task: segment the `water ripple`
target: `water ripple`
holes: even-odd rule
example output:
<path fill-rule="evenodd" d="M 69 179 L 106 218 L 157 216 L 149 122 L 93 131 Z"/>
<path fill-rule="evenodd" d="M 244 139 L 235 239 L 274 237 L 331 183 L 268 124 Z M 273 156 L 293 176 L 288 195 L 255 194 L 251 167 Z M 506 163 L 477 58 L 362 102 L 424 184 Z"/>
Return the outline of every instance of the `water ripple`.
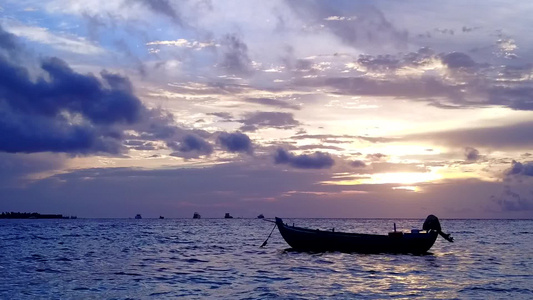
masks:
<path fill-rule="evenodd" d="M 175 299 L 180 297 L 188 299 L 354 299 L 412 298 L 431 299 L 496 298 L 533 299 L 532 281 L 533 253 L 529 237 L 533 232 L 533 220 L 442 220 L 443 227 L 454 235 L 456 242 L 451 244 L 439 239 L 429 255 L 351 254 L 334 252 L 322 253 L 309 253 L 290 250 L 278 233 L 273 234 L 265 248 L 259 248 L 272 228 L 272 224 L 258 220 L 234 219 L 166 220 L 91 220 L 78 219 L 57 221 L 43 220 L 0 220 L 0 226 L 4 237 L 0 242 L 0 299 Z M 401 228 L 418 228 L 424 220 L 318 220 L 288 220 L 311 228 L 334 228 L 338 231 L 388 232 L 393 221 Z"/>

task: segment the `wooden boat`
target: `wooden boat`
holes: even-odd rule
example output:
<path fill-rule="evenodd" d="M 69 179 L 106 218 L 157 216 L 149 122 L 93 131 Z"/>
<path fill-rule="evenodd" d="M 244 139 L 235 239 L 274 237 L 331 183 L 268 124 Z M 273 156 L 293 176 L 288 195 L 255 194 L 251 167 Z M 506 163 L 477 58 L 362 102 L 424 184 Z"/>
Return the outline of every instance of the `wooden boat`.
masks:
<path fill-rule="evenodd" d="M 424 254 L 432 247 L 439 234 L 452 243 L 454 239 L 448 234 L 442 233 L 437 217 L 430 215 L 424 223 L 424 230 L 413 230 L 409 233 L 405 233 L 397 231 L 391 232 L 387 235 L 350 233 L 321 230 L 316 230 L 292 226 L 283 223 L 281 218 L 275 218 L 276 225 L 285 241 L 294 249 L 300 251 L 311 251 L 315 252 L 334 251 L 347 252 L 370 253 L 403 253 Z"/>

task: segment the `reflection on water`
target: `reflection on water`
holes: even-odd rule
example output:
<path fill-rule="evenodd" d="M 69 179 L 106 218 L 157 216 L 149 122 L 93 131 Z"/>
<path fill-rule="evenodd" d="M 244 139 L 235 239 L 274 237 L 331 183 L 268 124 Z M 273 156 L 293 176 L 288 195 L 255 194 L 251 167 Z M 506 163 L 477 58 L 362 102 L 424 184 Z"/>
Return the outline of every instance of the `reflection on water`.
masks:
<path fill-rule="evenodd" d="M 467 298 L 504 298 L 533 299 L 533 270 L 531 239 L 533 235 L 533 221 L 485 220 L 441 220 L 444 230 L 452 233 L 457 242 L 451 244 L 439 238 L 427 256 L 381 254 L 313 253 L 286 251 L 288 246 L 275 231 L 265 248 L 259 248 L 272 229 L 272 224 L 256 219 L 194 219 L 90 220 L 78 219 L 74 220 L 0 220 L 0 226 L 3 238 L 0 242 L 0 299 L 64 298 L 69 299 L 146 299 L 173 299 L 180 297 L 195 299 L 234 299 L 282 298 L 289 299 L 403 298 L 410 297 L 434 299 Z M 370 233 L 385 233 L 391 230 L 394 222 L 402 229 L 420 228 L 423 220 L 293 219 L 286 222 L 306 227 Z"/>

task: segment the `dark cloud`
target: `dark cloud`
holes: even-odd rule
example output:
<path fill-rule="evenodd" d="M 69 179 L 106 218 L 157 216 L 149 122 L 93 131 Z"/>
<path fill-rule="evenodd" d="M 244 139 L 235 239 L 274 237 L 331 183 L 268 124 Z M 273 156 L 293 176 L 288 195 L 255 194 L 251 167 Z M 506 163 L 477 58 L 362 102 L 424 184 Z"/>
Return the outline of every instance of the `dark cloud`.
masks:
<path fill-rule="evenodd" d="M 18 52 L 19 51 L 21 47 L 18 42 L 16 38 L 17 37 L 10 33 L 5 31 L 1 25 L 0 26 L 0 49 L 2 49 L 8 53 L 10 57 L 16 57 Z"/>
<path fill-rule="evenodd" d="M 163 15 L 168 17 L 174 21 L 178 25 L 182 26 L 184 25 L 180 14 L 171 3 L 167 0 L 135 0 L 141 3 L 155 13 Z"/>
<path fill-rule="evenodd" d="M 227 71 L 232 74 L 239 75 L 249 75 L 252 71 L 251 60 L 248 55 L 248 46 L 235 35 L 226 35 L 221 42 L 221 46 L 224 52 L 223 54 L 222 61 L 220 65 Z"/>
<path fill-rule="evenodd" d="M 529 86 L 495 86 L 488 89 L 489 103 L 487 104 L 499 105 L 503 105 L 515 110 L 522 110 L 533 111 L 533 88 Z"/>
<path fill-rule="evenodd" d="M 357 59 L 357 63 L 367 69 L 372 71 L 387 72 L 395 70 L 400 66 L 400 62 L 395 56 L 391 55 L 381 55 L 376 57 L 369 55 L 362 55 Z"/>
<path fill-rule="evenodd" d="M 24 153 L 43 152 L 47 151 L 54 152 L 62 152 L 84 154 L 99 152 L 114 154 L 118 154 L 122 151 L 122 147 L 120 139 L 120 133 L 115 131 L 108 131 L 90 126 L 78 125 L 73 125 L 69 124 L 68 120 L 46 118 L 41 116 L 31 116 L 31 120 L 27 115 L 13 114 L 9 114 L 4 110 L 0 115 L 0 151 L 12 153 L 22 152 Z"/>
<path fill-rule="evenodd" d="M 278 148 L 274 157 L 276 164 L 288 164 L 293 167 L 297 168 L 306 169 L 328 169 L 334 165 L 334 161 L 332 157 L 327 153 L 319 152 L 318 151 L 313 154 L 309 155 L 305 154 L 299 155 L 295 155 L 287 151 L 282 148 Z"/>
<path fill-rule="evenodd" d="M 511 168 L 505 173 L 508 175 L 518 175 L 529 176 L 533 176 L 533 162 L 531 162 L 521 163 L 514 160 L 513 159 Z"/>
<path fill-rule="evenodd" d="M 179 153 L 175 153 L 174 156 L 191 157 L 197 157 L 203 155 L 209 155 L 213 152 L 213 148 L 211 144 L 202 138 L 196 135 L 192 134 L 186 134 L 183 138 L 179 143 L 173 142 L 167 142 L 167 146 L 176 151 L 179 151 Z"/>
<path fill-rule="evenodd" d="M 114 124 L 131 124 L 137 122 L 145 111 L 144 107 L 135 95 L 128 79 L 105 71 L 101 73 L 102 82 L 91 74 L 84 75 L 74 72 L 65 62 L 57 58 L 50 58 L 43 61 L 41 67 L 48 77 L 42 77 L 32 80 L 27 69 L 13 64 L 0 56 L 0 99 L 1 115 L 0 126 L 2 133 L 0 150 L 8 152 L 36 152 L 47 151 L 80 153 L 101 152 L 116 153 L 120 152 L 120 132 L 107 127 Z"/>
<path fill-rule="evenodd" d="M 442 56 L 442 60 L 443 64 L 452 69 L 465 68 L 471 68 L 476 66 L 476 64 L 471 57 L 464 53 L 458 52 L 453 52 Z"/>
<path fill-rule="evenodd" d="M 0 52 L 0 133 L 0 151 L 13 153 L 18 152 L 28 153 L 39 152 L 63 152 L 75 154 L 105 153 L 118 154 L 127 149 L 122 145 L 124 129 L 135 129 L 142 134 L 146 133 L 155 134 L 159 128 L 153 127 L 157 124 L 168 129 L 171 125 L 170 120 L 163 119 L 157 110 L 148 110 L 135 95 L 131 83 L 128 78 L 105 71 L 101 72 L 99 77 L 89 74 L 76 73 L 65 61 L 55 57 L 42 59 L 36 74 L 31 74 L 26 67 L 21 66 L 18 60 L 9 59 Z M 17 44 L 17 40 L 0 28 L 1 48 L 8 48 L 12 51 L 19 51 L 22 46 Z"/>
<path fill-rule="evenodd" d="M 224 112 L 217 112 L 215 113 L 207 113 L 207 115 L 212 115 L 223 119 L 227 121 L 231 121 L 233 118 L 233 117 L 230 113 Z"/>
<path fill-rule="evenodd" d="M 467 161 L 475 161 L 479 159 L 480 158 L 479 151 L 476 149 L 471 147 L 467 147 L 463 150 L 465 151 L 465 156 Z"/>
<path fill-rule="evenodd" d="M 291 104 L 280 100 L 268 98 L 250 98 L 246 99 L 246 101 L 251 103 L 255 103 L 267 106 L 272 106 L 280 108 L 284 108 L 289 109 L 298 110 L 301 108 L 297 105 Z"/>
<path fill-rule="evenodd" d="M 301 124 L 294 119 L 292 113 L 272 112 L 254 112 L 246 115 L 244 119 L 240 120 L 244 125 L 240 130 L 247 131 L 254 131 L 259 128 L 268 128 L 287 129 L 291 129 Z"/>
<path fill-rule="evenodd" d="M 26 114 L 46 116 L 54 118 L 66 111 L 74 114 L 78 114 L 95 124 L 130 123 L 134 123 L 140 118 L 143 107 L 140 101 L 133 93 L 129 79 L 103 71 L 101 75 L 103 82 L 99 81 L 96 77 L 90 74 L 85 75 L 74 72 L 65 62 L 58 58 L 49 58 L 42 62 L 41 67 L 48 76 L 48 80 L 41 78 L 33 82 L 26 69 L 21 67 L 15 66 L 0 58 L 0 87 L 0 96 L 2 101 L 15 111 Z"/>
<path fill-rule="evenodd" d="M 249 137 L 245 134 L 239 132 L 231 133 L 224 133 L 219 134 L 218 141 L 224 149 L 230 152 L 240 152 L 253 153 L 253 146 L 251 141 Z"/>

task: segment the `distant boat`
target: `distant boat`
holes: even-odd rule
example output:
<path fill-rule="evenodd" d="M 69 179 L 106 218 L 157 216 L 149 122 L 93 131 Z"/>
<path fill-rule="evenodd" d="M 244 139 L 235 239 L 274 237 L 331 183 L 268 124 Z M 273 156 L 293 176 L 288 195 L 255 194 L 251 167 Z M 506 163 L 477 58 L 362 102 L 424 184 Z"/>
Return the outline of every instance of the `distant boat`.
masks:
<path fill-rule="evenodd" d="M 225 213 L 225 214 L 224 218 L 229 219 L 234 217 L 229 214 L 230 213 Z"/>
<path fill-rule="evenodd" d="M 142 218 L 141 214 L 137 214 L 135 217 L 135 219 L 142 219 Z"/>
<path fill-rule="evenodd" d="M 201 217 L 201 216 L 198 212 L 194 212 L 193 217 L 193 219 L 200 219 Z"/>
<path fill-rule="evenodd" d="M 334 229 L 328 230 L 310 229 L 292 226 L 283 223 L 283 219 L 275 217 L 275 222 L 284 240 L 295 250 L 319 252 L 330 251 L 367 253 L 405 253 L 422 254 L 427 252 L 433 245 L 436 239 L 439 234 L 447 240 L 453 243 L 453 238 L 448 234 L 444 234 L 441 230 L 440 224 L 438 220 L 434 215 L 429 215 L 423 225 L 423 231 L 419 230 L 413 230 L 409 233 L 398 232 L 395 230 L 387 235 L 365 234 L 353 233 L 335 232 Z"/>
<path fill-rule="evenodd" d="M 257 216 L 257 218 L 262 219 L 264 219 L 264 215 L 262 214 L 261 214 Z"/>
<path fill-rule="evenodd" d="M 164 217 L 163 216 L 159 216 L 159 219 L 164 219 Z"/>

